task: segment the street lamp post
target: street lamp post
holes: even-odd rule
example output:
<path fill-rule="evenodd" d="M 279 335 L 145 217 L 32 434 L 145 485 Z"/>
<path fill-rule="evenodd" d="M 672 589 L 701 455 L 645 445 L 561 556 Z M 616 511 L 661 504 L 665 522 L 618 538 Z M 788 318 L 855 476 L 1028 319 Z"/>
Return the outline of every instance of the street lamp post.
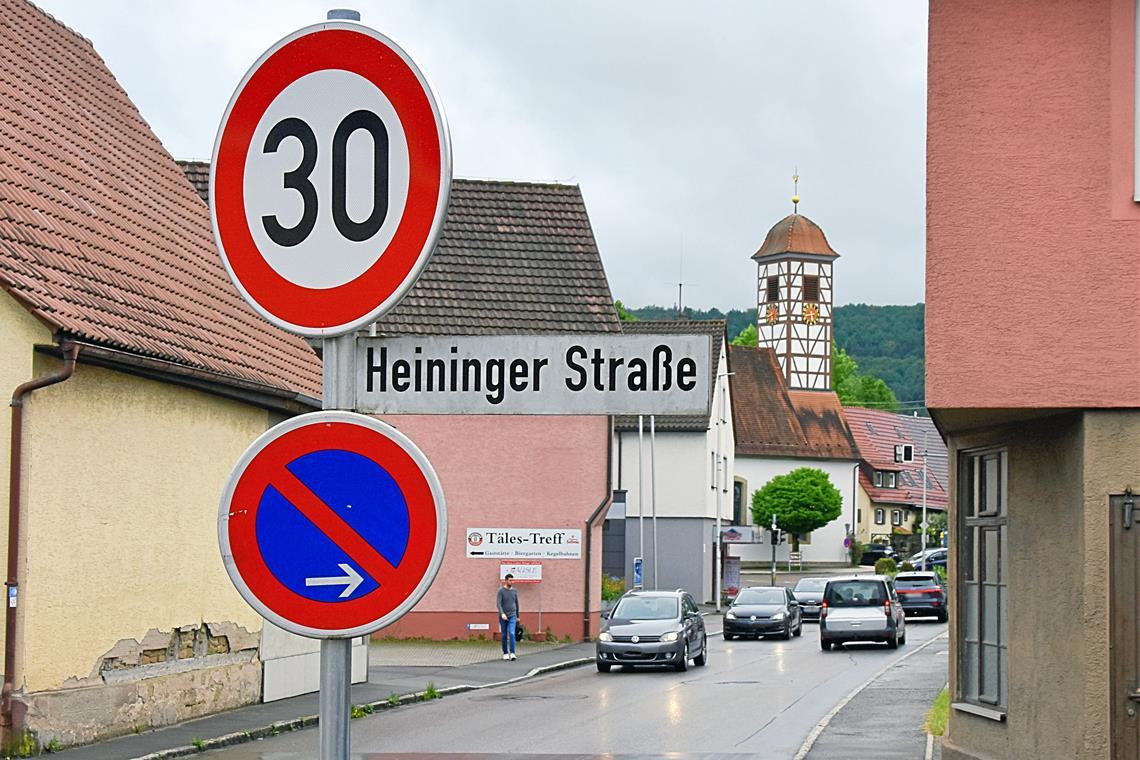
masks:
<path fill-rule="evenodd" d="M 921 569 L 925 571 L 927 563 L 927 461 L 928 457 L 927 444 L 928 432 L 924 432 L 923 457 L 923 495 L 921 537 L 921 558 Z"/>

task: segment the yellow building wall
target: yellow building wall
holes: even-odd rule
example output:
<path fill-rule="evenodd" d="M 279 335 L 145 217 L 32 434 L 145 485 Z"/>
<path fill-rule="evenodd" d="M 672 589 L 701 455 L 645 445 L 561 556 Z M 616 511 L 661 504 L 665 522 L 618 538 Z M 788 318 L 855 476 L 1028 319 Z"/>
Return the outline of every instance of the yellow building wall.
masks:
<path fill-rule="evenodd" d="M 6 552 L 8 528 L 7 511 L 10 477 L 11 413 L 7 403 L 16 387 L 31 378 L 34 372 L 32 347 L 36 344 L 48 344 L 52 342 L 52 333 L 44 324 L 35 318 L 22 306 L 5 292 L 0 291 L 0 396 L 5 400 L 0 413 L 0 510 L 0 584 L 6 576 Z M 4 639 L 0 634 L 0 657 L 4 649 Z M 0 616 L 0 632 L 4 626 Z"/>
<path fill-rule="evenodd" d="M 24 625 L 17 685 L 29 692 L 57 689 L 96 675 L 103 657 L 124 638 L 140 641 L 152 629 L 163 631 L 206 623 L 233 623 L 250 632 L 260 631 L 261 619 L 236 593 L 221 562 L 216 535 L 218 499 L 232 467 L 245 448 L 270 425 L 268 411 L 197 391 L 81 364 L 71 380 L 32 393 L 25 410 L 25 567 L 20 597 Z M 43 356 L 35 358 L 35 374 L 56 370 L 60 362 Z"/>

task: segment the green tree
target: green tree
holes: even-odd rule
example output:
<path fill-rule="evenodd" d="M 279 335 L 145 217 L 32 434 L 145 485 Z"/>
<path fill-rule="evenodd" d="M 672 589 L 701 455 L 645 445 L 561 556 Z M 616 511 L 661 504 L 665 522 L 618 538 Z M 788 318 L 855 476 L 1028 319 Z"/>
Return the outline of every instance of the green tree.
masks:
<path fill-rule="evenodd" d="M 626 308 L 620 299 L 615 301 L 615 308 L 620 321 L 638 321 L 639 317 Z"/>
<path fill-rule="evenodd" d="M 731 341 L 732 345 L 756 347 L 758 344 L 758 334 L 756 324 L 751 324 L 746 327 Z"/>
<path fill-rule="evenodd" d="M 858 363 L 843 350 L 832 344 L 832 377 L 833 385 L 842 405 L 867 407 L 889 411 L 897 411 L 899 407 L 898 400 L 891 388 L 880 378 L 860 373 Z"/>
<path fill-rule="evenodd" d="M 752 510 L 754 525 L 770 526 L 774 514 L 779 528 L 791 534 L 793 552 L 799 550 L 799 537 L 826 525 L 839 517 L 842 511 L 842 496 L 822 470 L 805 467 L 775 477 L 752 495 Z"/>

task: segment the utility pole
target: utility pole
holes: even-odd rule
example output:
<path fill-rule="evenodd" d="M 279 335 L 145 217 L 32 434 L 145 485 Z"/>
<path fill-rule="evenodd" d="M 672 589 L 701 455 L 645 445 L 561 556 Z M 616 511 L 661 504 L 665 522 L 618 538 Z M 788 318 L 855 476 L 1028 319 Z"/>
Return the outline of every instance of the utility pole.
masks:
<path fill-rule="evenodd" d="M 773 513 L 771 524 L 772 557 L 771 562 L 771 585 L 776 586 L 776 570 L 777 566 L 776 553 L 778 529 L 777 526 L 777 516 Z"/>
<path fill-rule="evenodd" d="M 924 432 L 923 455 L 923 502 L 922 506 L 921 545 L 922 556 L 921 565 L 922 570 L 926 570 L 927 560 L 927 463 L 928 456 L 927 445 L 928 431 Z"/>

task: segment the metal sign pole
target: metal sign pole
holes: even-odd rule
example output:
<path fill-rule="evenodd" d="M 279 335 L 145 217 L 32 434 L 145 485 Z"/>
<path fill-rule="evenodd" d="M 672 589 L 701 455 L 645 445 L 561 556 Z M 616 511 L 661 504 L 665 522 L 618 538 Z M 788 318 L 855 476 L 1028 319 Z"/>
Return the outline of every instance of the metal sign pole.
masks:
<path fill-rule="evenodd" d="M 350 743 L 351 693 L 351 638 L 321 640 L 320 653 L 319 730 L 320 760 L 349 760 Z M 353 409 L 355 389 L 353 366 L 356 349 L 356 336 L 354 332 L 322 340 L 323 389 L 322 409 Z"/>
<path fill-rule="evenodd" d="M 658 590 L 659 586 L 658 565 L 658 543 L 656 497 L 655 450 L 655 415 L 649 415 L 650 427 L 650 476 L 651 496 L 652 530 L 653 547 L 652 551 L 653 573 L 653 584 L 654 590 Z"/>

